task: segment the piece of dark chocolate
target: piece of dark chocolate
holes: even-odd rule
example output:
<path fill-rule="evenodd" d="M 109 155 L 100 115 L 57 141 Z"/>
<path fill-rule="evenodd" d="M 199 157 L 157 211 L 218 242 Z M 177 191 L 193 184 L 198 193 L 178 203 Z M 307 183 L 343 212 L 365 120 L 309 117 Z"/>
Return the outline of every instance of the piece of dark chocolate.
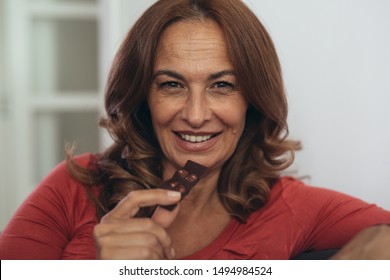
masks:
<path fill-rule="evenodd" d="M 177 170 L 171 178 L 163 182 L 159 187 L 159 188 L 181 192 L 181 200 L 187 195 L 196 184 L 199 180 L 207 168 L 204 166 L 192 161 L 188 160 L 183 168 Z M 161 206 L 162 207 L 169 210 L 173 210 L 176 206 L 176 204 L 173 205 Z"/>

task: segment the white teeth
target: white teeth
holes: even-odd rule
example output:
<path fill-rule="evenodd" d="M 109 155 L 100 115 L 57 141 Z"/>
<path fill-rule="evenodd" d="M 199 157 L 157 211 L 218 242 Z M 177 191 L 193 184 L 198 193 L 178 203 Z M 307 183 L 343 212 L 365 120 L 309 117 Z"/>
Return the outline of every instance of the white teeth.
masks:
<path fill-rule="evenodd" d="M 199 136 L 184 134 L 180 134 L 180 135 L 182 139 L 190 142 L 195 143 L 203 142 L 209 140 L 212 136 L 213 135 Z"/>

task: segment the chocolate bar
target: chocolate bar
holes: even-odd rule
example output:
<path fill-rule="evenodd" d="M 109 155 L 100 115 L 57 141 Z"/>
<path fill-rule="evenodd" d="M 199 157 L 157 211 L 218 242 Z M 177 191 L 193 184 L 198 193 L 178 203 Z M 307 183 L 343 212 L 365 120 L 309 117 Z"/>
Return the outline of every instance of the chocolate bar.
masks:
<path fill-rule="evenodd" d="M 207 168 L 204 166 L 192 161 L 188 160 L 183 168 L 177 170 L 171 178 L 163 182 L 159 187 L 159 188 L 181 192 L 181 200 L 187 195 L 196 184 Z M 172 205 L 166 206 L 160 206 L 169 210 L 173 210 L 176 206 L 176 204 Z"/>

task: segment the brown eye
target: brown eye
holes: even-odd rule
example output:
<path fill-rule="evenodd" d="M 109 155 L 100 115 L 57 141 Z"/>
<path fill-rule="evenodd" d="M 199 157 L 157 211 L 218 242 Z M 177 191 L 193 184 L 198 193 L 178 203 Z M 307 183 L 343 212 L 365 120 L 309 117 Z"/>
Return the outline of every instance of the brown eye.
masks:
<path fill-rule="evenodd" d="M 231 83 L 225 81 L 221 81 L 216 83 L 215 82 L 214 87 L 219 88 L 234 88 L 234 85 Z"/>
<path fill-rule="evenodd" d="M 229 95 L 235 91 L 236 90 L 234 84 L 224 81 L 219 81 L 215 83 L 211 85 L 211 86 L 208 90 L 210 91 L 208 92 L 214 93 L 220 95 Z"/>
<path fill-rule="evenodd" d="M 160 83 L 159 86 L 161 88 L 179 88 L 181 87 L 180 83 L 173 81 L 165 81 L 167 82 Z"/>

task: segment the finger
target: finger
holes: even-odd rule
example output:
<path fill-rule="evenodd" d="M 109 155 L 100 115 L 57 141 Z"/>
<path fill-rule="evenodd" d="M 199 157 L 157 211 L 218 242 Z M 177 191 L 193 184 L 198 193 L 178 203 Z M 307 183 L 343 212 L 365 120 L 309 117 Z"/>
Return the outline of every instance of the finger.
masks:
<path fill-rule="evenodd" d="M 170 205 L 176 203 L 180 200 L 181 196 L 180 192 L 158 189 L 152 190 L 144 190 L 134 191 L 130 193 L 118 203 L 118 205 L 111 211 L 106 215 L 112 216 L 119 219 L 127 219 L 131 217 L 134 217 L 141 207 L 151 206 L 158 205 Z"/>
<path fill-rule="evenodd" d="M 157 236 L 151 233 L 143 232 L 135 232 L 130 234 L 114 233 L 109 234 L 99 238 L 98 243 L 99 247 L 104 248 L 127 248 L 131 249 L 133 247 L 146 247 L 151 248 L 162 256 L 163 256 L 163 248 L 161 245 L 160 241 Z"/>
<path fill-rule="evenodd" d="M 113 232 L 118 233 L 129 233 L 139 231 L 150 231 L 155 232 L 164 231 L 159 225 L 152 220 L 148 218 L 136 218 L 138 219 L 118 220 L 114 220 L 114 221 L 106 219 L 104 223 L 97 224 L 94 228 L 94 234 L 97 238 Z"/>
<path fill-rule="evenodd" d="M 101 246 L 115 245 L 119 246 L 140 245 L 154 244 L 151 246 L 157 246 L 163 249 L 165 256 L 170 259 L 173 258 L 172 240 L 166 231 L 152 219 L 146 218 L 139 218 L 137 219 L 130 219 L 125 221 L 108 224 L 99 224 L 94 227 L 94 237 L 97 243 Z M 125 235 L 128 240 L 123 241 L 119 237 Z M 114 238 L 118 236 L 118 240 Z M 104 241 L 108 243 L 101 243 Z"/>
<path fill-rule="evenodd" d="M 98 259 L 113 260 L 158 260 L 163 259 L 163 256 L 156 251 L 152 248 L 150 248 L 139 246 L 135 246 L 131 248 L 104 248 L 98 252 L 97 257 Z"/>
<path fill-rule="evenodd" d="M 170 211 L 162 207 L 157 207 L 154 213 L 153 212 L 152 220 L 153 220 L 163 228 L 168 228 L 172 223 L 176 217 L 178 212 L 179 206 L 178 204 L 174 209 Z"/>
<path fill-rule="evenodd" d="M 148 218 L 140 218 L 136 219 L 132 219 L 124 222 L 119 223 L 103 224 L 99 224 L 95 226 L 93 232 L 95 239 L 103 237 L 103 236 L 115 233 L 118 234 L 129 234 L 137 232 L 142 232 L 154 234 L 156 236 L 157 236 L 160 242 L 163 247 L 167 247 L 171 246 L 171 241 L 170 237 L 164 229 L 153 220 Z"/>

